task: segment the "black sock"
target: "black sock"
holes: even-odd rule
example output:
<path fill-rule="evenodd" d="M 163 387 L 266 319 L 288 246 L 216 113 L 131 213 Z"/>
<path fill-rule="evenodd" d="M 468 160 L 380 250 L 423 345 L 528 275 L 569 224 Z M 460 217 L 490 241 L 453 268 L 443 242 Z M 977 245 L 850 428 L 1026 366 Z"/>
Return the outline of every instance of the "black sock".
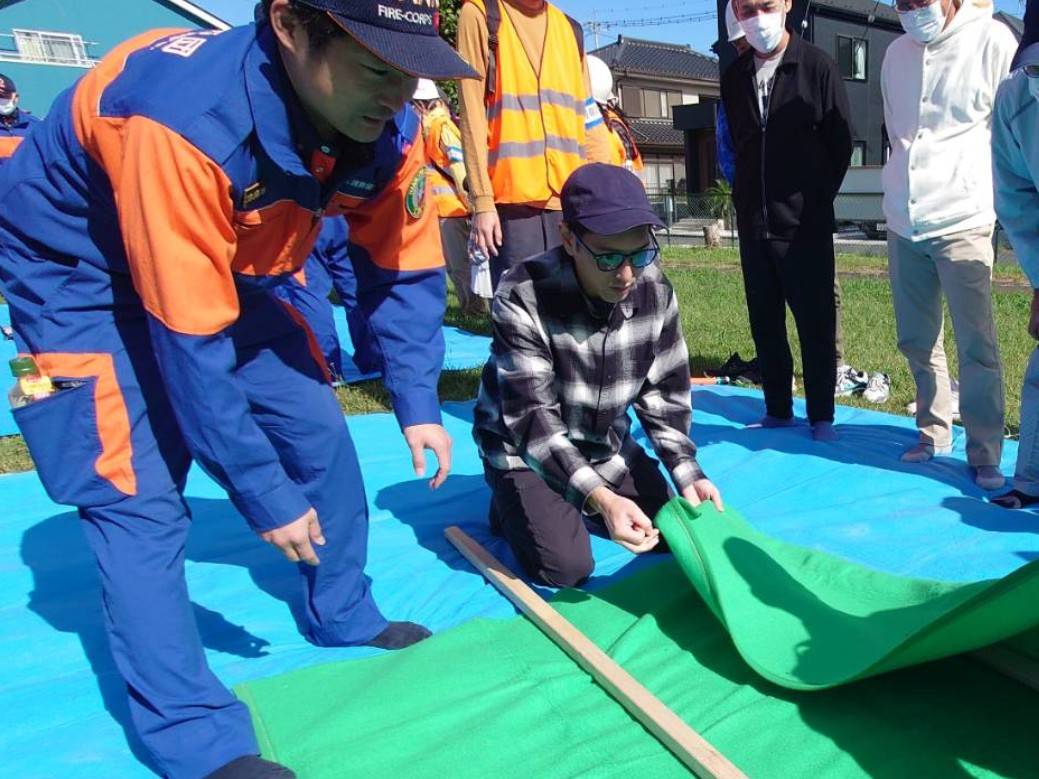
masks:
<path fill-rule="evenodd" d="M 378 635 L 365 645 L 391 650 L 402 649 L 425 639 L 432 635 L 431 631 L 421 625 L 412 622 L 399 621 L 391 623 Z"/>

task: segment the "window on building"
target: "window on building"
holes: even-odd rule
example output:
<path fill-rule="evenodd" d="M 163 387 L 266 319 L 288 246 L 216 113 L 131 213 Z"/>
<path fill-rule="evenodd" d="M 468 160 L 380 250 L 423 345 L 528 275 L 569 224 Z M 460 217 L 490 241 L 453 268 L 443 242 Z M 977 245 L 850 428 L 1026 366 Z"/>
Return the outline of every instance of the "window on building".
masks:
<path fill-rule="evenodd" d="M 641 102 L 641 91 L 638 87 L 624 86 L 620 89 L 621 95 L 621 107 L 628 116 L 637 117 L 643 116 Z"/>
<path fill-rule="evenodd" d="M 13 32 L 18 52 L 22 59 L 29 61 L 81 67 L 91 67 L 93 63 L 86 50 L 86 45 L 81 35 L 16 29 Z"/>
<path fill-rule="evenodd" d="M 665 94 L 658 90 L 648 89 L 642 89 L 642 96 L 643 116 L 650 118 L 664 118 L 666 115 L 665 111 L 666 107 L 666 98 Z"/>
<path fill-rule="evenodd" d="M 868 77 L 868 44 L 867 40 L 841 36 L 837 36 L 837 61 L 841 72 L 845 80 L 866 81 Z"/>
<path fill-rule="evenodd" d="M 678 91 L 678 92 L 669 91 L 666 93 L 667 109 L 666 118 L 673 118 L 674 114 L 673 110 L 675 106 L 683 105 L 684 100 L 682 92 Z"/>
<path fill-rule="evenodd" d="M 865 165 L 866 147 L 866 142 L 862 141 L 855 141 L 853 144 L 853 148 L 850 165 L 853 167 L 861 167 Z"/>

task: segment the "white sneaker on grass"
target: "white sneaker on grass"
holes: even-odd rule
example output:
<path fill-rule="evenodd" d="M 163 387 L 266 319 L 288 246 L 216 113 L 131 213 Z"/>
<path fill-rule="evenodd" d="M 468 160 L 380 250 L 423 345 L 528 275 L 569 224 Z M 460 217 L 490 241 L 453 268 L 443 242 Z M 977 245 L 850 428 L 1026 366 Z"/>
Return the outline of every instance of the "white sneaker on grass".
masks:
<path fill-rule="evenodd" d="M 878 372 L 874 372 L 870 376 L 866 387 L 863 394 L 864 399 L 872 403 L 881 404 L 887 402 L 890 396 L 891 384 L 889 374 Z"/>
<path fill-rule="evenodd" d="M 868 381 L 868 377 L 866 373 L 855 369 L 849 365 L 845 364 L 837 366 L 834 395 L 837 397 L 846 397 L 862 391 L 866 388 Z"/>

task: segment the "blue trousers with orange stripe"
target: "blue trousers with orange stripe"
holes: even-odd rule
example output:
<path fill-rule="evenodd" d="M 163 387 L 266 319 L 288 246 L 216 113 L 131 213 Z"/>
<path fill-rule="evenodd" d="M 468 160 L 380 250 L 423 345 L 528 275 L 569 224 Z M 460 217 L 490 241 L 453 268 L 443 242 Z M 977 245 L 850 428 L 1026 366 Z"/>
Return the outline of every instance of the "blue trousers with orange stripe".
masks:
<path fill-rule="evenodd" d="M 143 311 L 130 313 L 80 312 L 75 339 L 81 350 L 85 331 L 93 342 L 86 350 L 111 357 L 116 381 L 129 417 L 136 493 L 129 497 L 109 486 L 93 471 L 99 448 L 92 382 L 28 406 L 19 420 L 47 487 L 57 501 L 78 504 L 86 536 L 100 568 L 103 593 L 103 616 L 115 662 L 127 684 L 131 714 L 137 730 L 163 772 L 172 777 L 201 777 L 239 756 L 258 753 L 248 711 L 209 670 L 190 603 L 184 573 L 185 545 L 192 519 L 182 492 L 191 460 L 178 429 L 150 347 Z M 238 360 L 236 378 L 249 400 L 253 417 L 274 446 L 290 478 L 300 485 L 318 514 L 328 543 L 319 549 L 320 567 L 298 566 L 307 638 L 318 645 L 361 644 L 378 634 L 387 624 L 373 601 L 364 572 L 367 541 L 367 508 L 356 452 L 334 396 L 308 346 L 306 334 L 270 295 L 253 296 L 234 334 Z M 36 326 L 40 314 L 15 293 L 11 300 L 14 322 L 27 351 L 58 354 L 66 349 L 61 328 Z"/>

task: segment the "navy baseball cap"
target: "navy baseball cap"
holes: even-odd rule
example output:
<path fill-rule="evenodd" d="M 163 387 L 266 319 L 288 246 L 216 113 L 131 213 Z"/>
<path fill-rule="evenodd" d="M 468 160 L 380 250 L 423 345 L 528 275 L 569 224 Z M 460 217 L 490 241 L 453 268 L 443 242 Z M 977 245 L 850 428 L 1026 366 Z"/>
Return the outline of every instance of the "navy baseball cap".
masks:
<path fill-rule="evenodd" d="M 561 195 L 563 218 L 568 224 L 577 225 L 589 232 L 605 235 L 613 235 L 641 226 L 660 228 L 665 226 L 653 209 L 649 201 L 642 181 L 633 173 L 622 167 L 603 163 L 590 163 L 577 168 L 567 180 L 562 189 Z"/>
<path fill-rule="evenodd" d="M 337 23 L 370 52 L 391 66 L 412 76 L 433 79 L 479 78 L 479 76 L 438 33 L 440 20 L 439 0 L 298 0 L 304 5 L 327 12 Z"/>
<path fill-rule="evenodd" d="M 0 74 L 0 99 L 11 99 L 17 91 L 14 81 L 5 75 Z"/>
<path fill-rule="evenodd" d="M 1028 0 L 1025 13 L 1023 34 L 1018 49 L 1011 67 L 1014 69 L 1028 65 L 1039 65 L 1039 0 Z"/>

